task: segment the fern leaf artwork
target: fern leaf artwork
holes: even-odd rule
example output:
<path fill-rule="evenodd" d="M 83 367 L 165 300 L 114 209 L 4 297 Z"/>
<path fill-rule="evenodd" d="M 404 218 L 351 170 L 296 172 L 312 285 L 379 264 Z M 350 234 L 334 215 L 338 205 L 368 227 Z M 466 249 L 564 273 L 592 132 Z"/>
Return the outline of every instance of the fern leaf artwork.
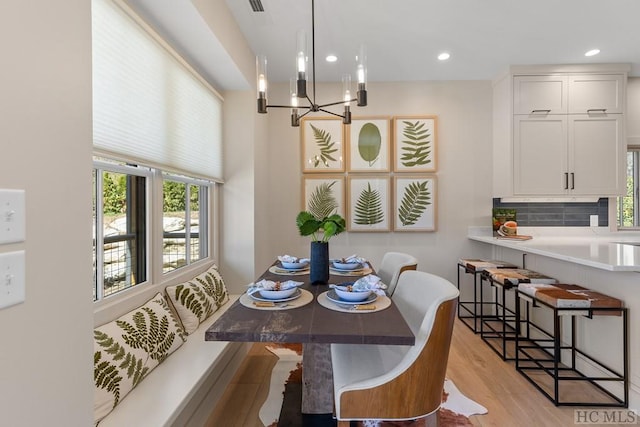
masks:
<path fill-rule="evenodd" d="M 335 146 L 335 142 L 331 142 L 331 134 L 327 131 L 310 124 L 314 136 L 315 142 L 320 152 L 320 154 L 313 159 L 314 167 L 318 167 L 322 162 L 322 166 L 329 167 L 329 161 L 338 161 L 332 155 L 339 150 Z"/>
<path fill-rule="evenodd" d="M 358 151 L 361 158 L 369 164 L 370 168 L 379 158 L 382 145 L 382 137 L 379 129 L 374 123 L 365 123 L 360 130 L 358 138 Z"/>
<path fill-rule="evenodd" d="M 431 203 L 431 194 L 428 188 L 428 181 L 416 181 L 409 184 L 404 190 L 400 205 L 398 209 L 398 217 L 403 226 L 415 225 L 425 212 L 427 208 Z"/>
<path fill-rule="evenodd" d="M 362 190 L 356 202 L 354 216 L 354 223 L 360 225 L 372 225 L 382 223 L 384 220 L 384 212 L 382 206 L 382 198 L 379 191 L 371 188 L 371 183 L 367 182 L 367 188 Z"/>
<path fill-rule="evenodd" d="M 423 166 L 431 163 L 431 159 L 430 155 L 432 150 L 431 142 L 431 134 L 424 121 L 402 121 L 403 127 L 402 134 L 404 139 L 401 142 L 401 162 L 404 167 L 410 167 Z"/>
<path fill-rule="evenodd" d="M 315 218 L 320 220 L 329 216 L 335 211 L 336 211 L 339 206 L 332 188 L 336 183 L 337 181 L 324 182 L 317 186 L 310 195 L 309 200 L 307 204 L 308 210 Z"/>

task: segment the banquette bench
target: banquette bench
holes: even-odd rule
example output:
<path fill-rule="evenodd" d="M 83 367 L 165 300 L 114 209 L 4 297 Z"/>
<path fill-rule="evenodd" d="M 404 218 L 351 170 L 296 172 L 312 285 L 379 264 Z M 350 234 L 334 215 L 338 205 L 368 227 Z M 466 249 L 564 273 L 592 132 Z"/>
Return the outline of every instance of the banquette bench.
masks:
<path fill-rule="evenodd" d="M 210 269 L 187 282 L 165 288 L 165 292 L 156 294 L 151 300 L 121 317 L 94 329 L 94 418 L 100 427 L 119 427 L 202 426 L 214 408 L 245 356 L 250 345 L 246 343 L 218 342 L 205 341 L 204 334 L 208 327 L 238 299 L 239 295 L 229 295 L 215 265 Z"/>

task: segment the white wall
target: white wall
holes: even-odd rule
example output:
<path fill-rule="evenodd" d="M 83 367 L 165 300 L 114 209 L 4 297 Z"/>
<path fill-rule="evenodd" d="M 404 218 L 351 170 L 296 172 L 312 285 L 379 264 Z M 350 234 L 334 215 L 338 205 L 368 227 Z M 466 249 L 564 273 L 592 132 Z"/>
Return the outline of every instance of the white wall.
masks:
<path fill-rule="evenodd" d="M 0 18 L 0 49 L 4 55 L 0 78 L 0 188 L 26 189 L 26 242 L 0 246 L 0 252 L 25 249 L 26 253 L 26 303 L 0 310 L 0 424 L 4 426 L 91 426 L 93 392 L 92 369 L 93 342 L 92 338 L 93 312 L 91 289 L 92 274 L 91 209 L 91 155 L 92 141 L 91 118 L 91 25 L 90 2 L 83 0 L 56 1 L 3 2 Z"/>
<path fill-rule="evenodd" d="M 369 105 L 363 108 L 353 107 L 353 116 L 378 116 L 434 114 L 438 116 L 437 232 L 344 233 L 331 239 L 330 256 L 345 256 L 355 253 L 370 259 L 378 266 L 385 251 L 394 250 L 412 253 L 419 259 L 419 268 L 455 280 L 456 262 L 459 256 L 482 256 L 483 250 L 479 250 L 467 240 L 467 226 L 472 225 L 489 225 L 491 209 L 491 159 L 492 87 L 489 81 L 454 81 L 448 82 L 372 83 L 368 86 Z M 301 255 L 308 254 L 310 239 L 299 237 L 294 218 L 301 209 L 301 161 L 299 129 L 290 127 L 289 109 L 270 109 L 268 115 L 268 188 L 270 203 L 267 212 L 269 220 L 265 230 L 256 229 L 256 238 L 266 238 L 270 242 L 264 264 L 256 265 L 257 272 L 263 271 L 277 255 L 285 253 Z M 339 99 L 340 86 L 336 84 L 317 84 L 318 102 Z M 284 103 L 288 86 L 272 85 L 270 91 L 270 103 Z"/>

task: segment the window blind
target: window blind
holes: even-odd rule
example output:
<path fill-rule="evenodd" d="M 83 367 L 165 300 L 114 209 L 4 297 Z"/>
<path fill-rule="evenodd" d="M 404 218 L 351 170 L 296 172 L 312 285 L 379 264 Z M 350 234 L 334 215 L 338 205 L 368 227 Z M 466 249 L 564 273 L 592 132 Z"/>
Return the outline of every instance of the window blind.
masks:
<path fill-rule="evenodd" d="M 175 172 L 222 181 L 222 100 L 212 89 L 208 87 L 171 52 L 137 23 L 112 0 L 92 0 L 93 48 L 93 134 L 94 148 L 99 152 L 118 156 Z"/>

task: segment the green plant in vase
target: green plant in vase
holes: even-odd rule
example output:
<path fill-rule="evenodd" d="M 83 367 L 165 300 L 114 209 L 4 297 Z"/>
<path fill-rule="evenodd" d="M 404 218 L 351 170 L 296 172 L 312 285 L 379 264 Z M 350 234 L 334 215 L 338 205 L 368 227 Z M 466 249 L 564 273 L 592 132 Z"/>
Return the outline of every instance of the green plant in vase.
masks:
<path fill-rule="evenodd" d="M 297 215 L 296 222 L 301 236 L 311 236 L 312 240 L 310 250 L 310 280 L 312 284 L 327 284 L 329 277 L 329 249 L 328 242 L 330 238 L 344 231 L 346 227 L 346 223 L 343 217 L 336 213 L 324 217 L 318 218 L 308 211 L 302 211 Z"/>

